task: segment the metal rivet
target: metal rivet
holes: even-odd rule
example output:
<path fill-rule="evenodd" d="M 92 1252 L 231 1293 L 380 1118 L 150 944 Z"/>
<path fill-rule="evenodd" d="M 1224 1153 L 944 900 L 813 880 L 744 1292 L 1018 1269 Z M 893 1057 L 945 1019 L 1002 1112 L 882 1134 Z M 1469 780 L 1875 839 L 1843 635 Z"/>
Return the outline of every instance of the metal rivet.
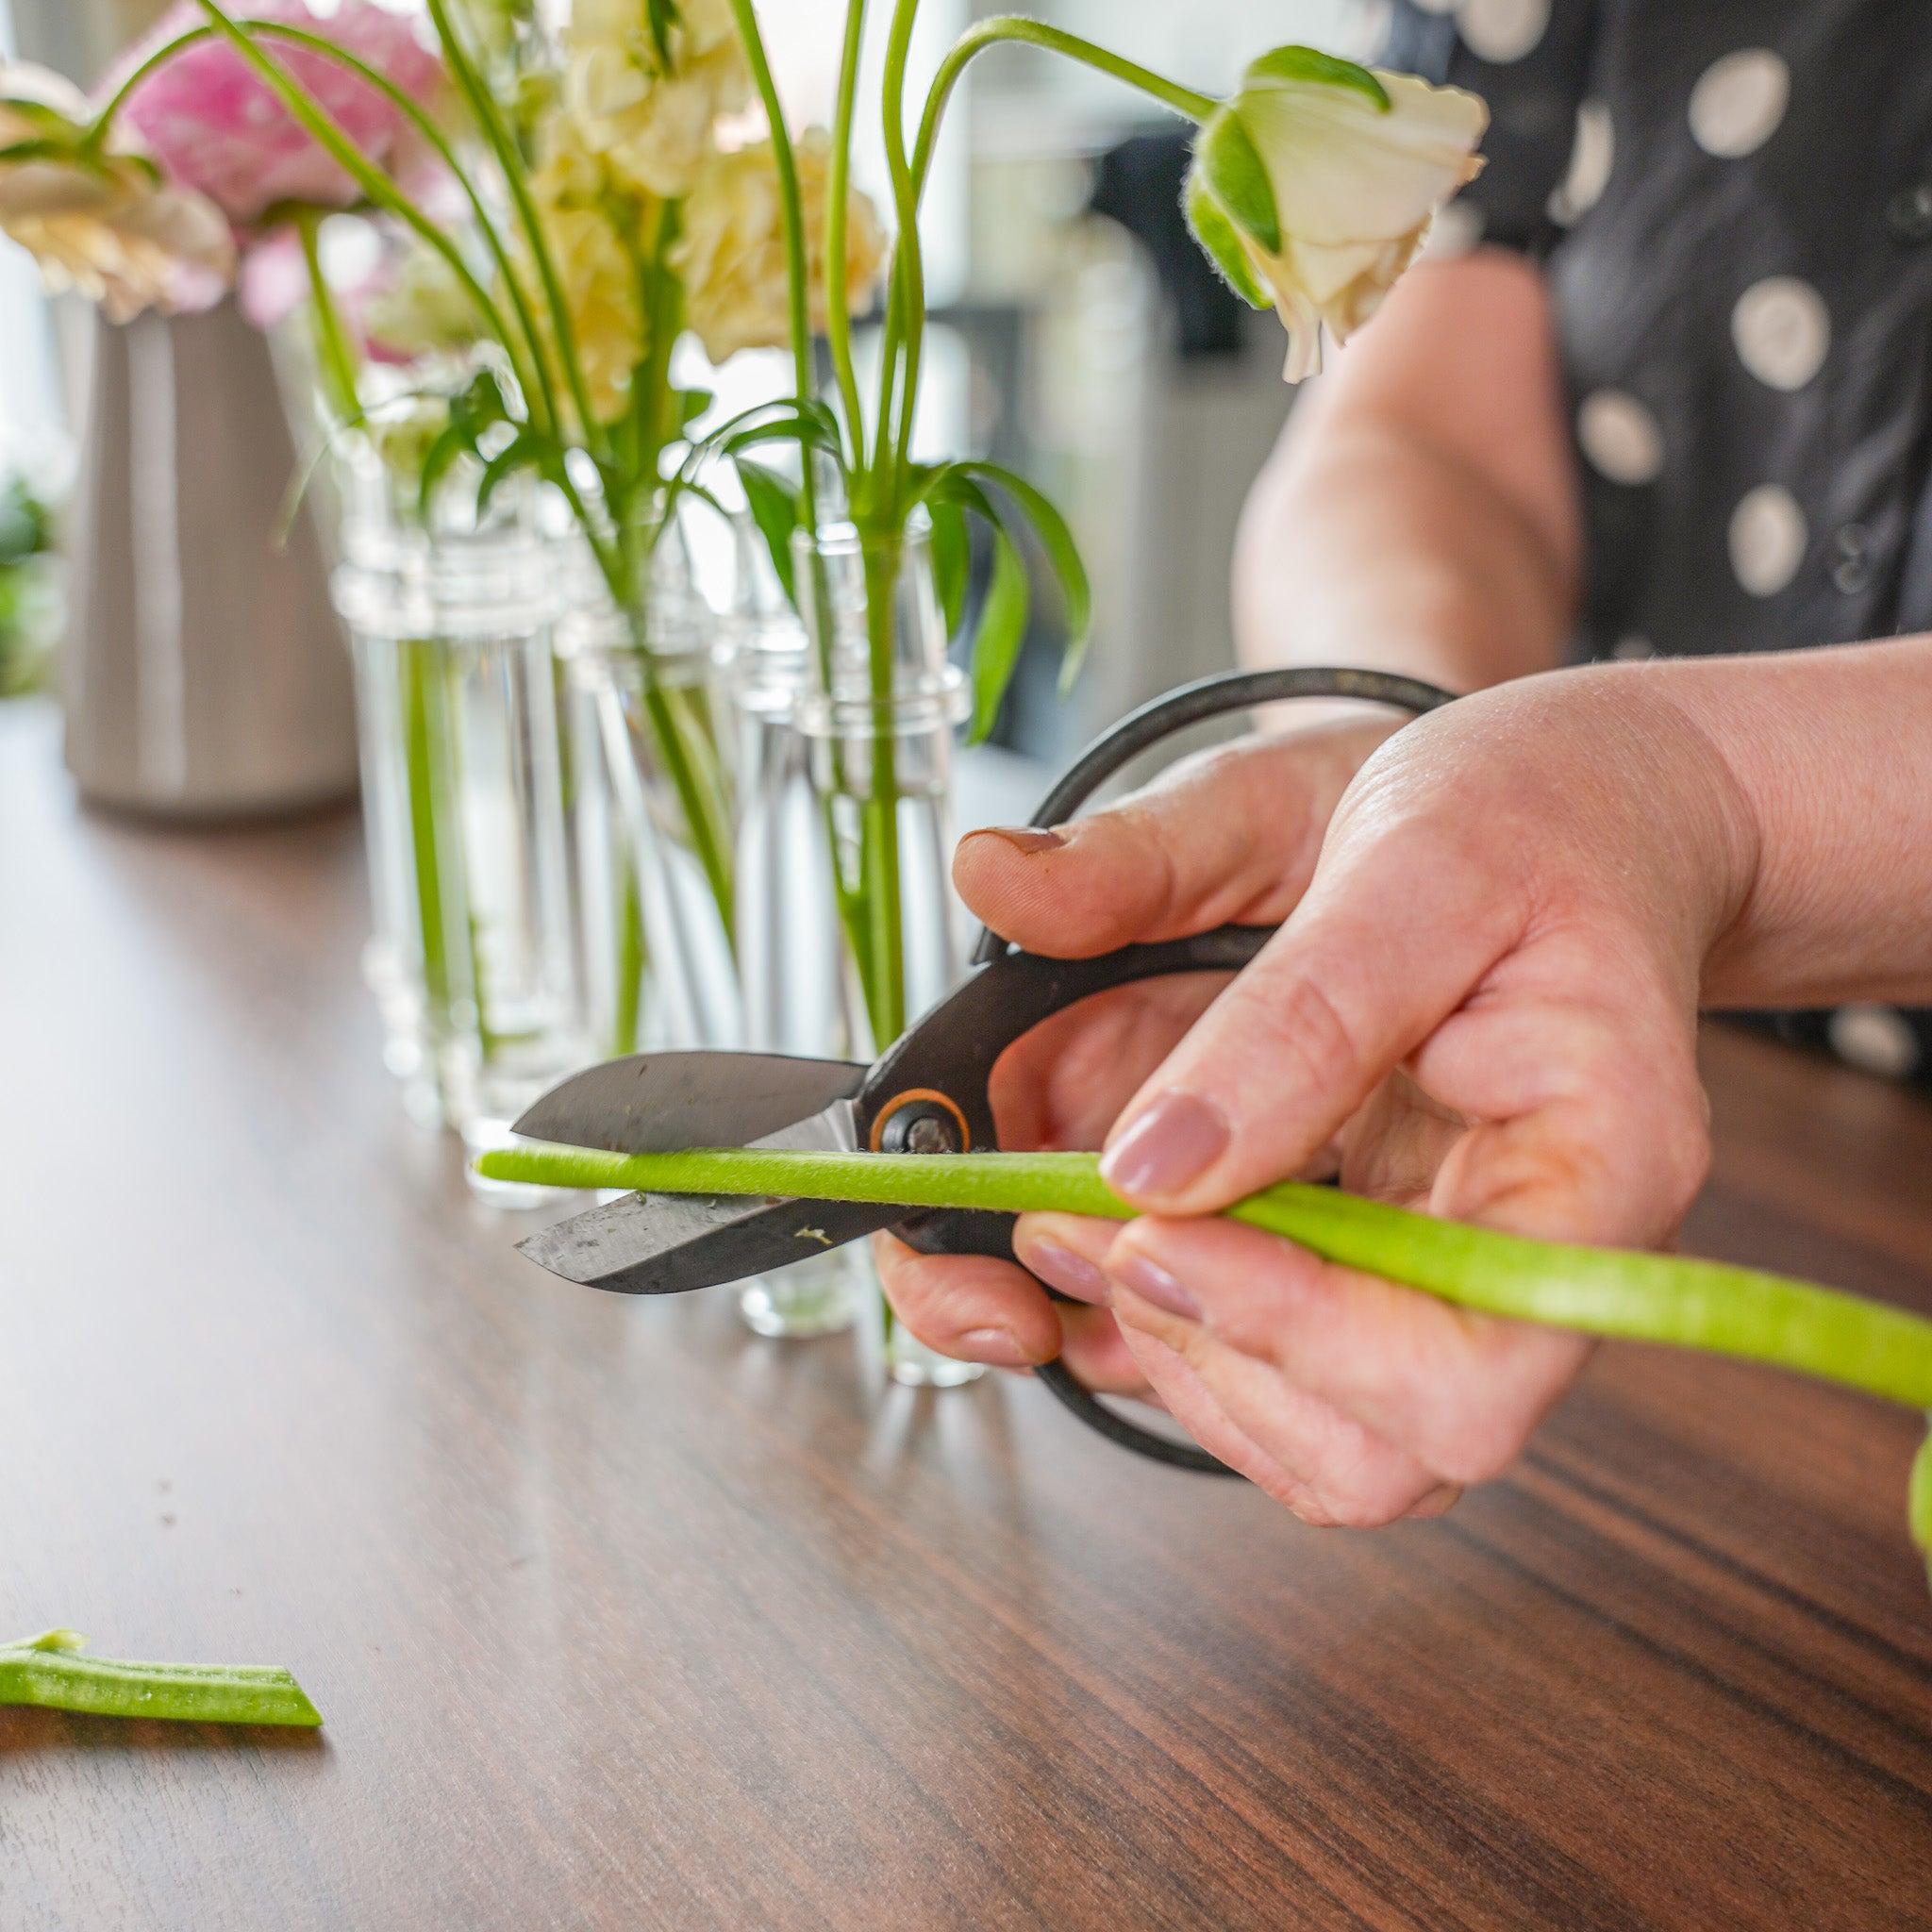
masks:
<path fill-rule="evenodd" d="M 1932 240 L 1932 181 L 1924 181 L 1900 192 L 1891 198 L 1885 210 L 1886 226 L 1896 241 L 1916 246 Z"/>

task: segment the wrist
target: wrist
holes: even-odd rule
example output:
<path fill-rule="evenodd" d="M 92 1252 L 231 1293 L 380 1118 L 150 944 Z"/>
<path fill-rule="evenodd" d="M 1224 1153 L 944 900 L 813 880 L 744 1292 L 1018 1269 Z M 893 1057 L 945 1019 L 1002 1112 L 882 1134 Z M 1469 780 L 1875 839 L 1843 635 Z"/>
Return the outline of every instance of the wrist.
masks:
<path fill-rule="evenodd" d="M 1932 793 L 1924 779 L 1926 747 L 1932 743 L 1932 638 L 1743 658 L 1713 658 L 1646 667 L 1723 758 L 1751 823 L 1757 848 L 1745 895 L 1708 950 L 1703 984 L 1704 1004 L 1714 1007 L 1821 1006 L 1865 999 L 1920 1004 L 1932 1000 Z"/>

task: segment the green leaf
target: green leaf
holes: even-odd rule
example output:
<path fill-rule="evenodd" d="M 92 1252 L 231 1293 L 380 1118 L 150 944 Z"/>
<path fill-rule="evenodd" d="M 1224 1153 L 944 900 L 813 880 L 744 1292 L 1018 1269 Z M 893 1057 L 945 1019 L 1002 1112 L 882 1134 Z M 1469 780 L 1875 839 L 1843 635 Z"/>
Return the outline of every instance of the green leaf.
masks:
<path fill-rule="evenodd" d="M 538 467 L 536 445 L 537 439 L 525 432 L 521 432 L 487 464 L 477 488 L 476 513 L 479 519 L 484 515 L 500 486 L 521 469 Z"/>
<path fill-rule="evenodd" d="M 1253 308 L 1265 309 L 1273 305 L 1256 275 L 1238 232 L 1215 200 L 1198 167 L 1190 172 L 1184 197 L 1184 209 L 1193 237 L 1233 291 Z"/>
<path fill-rule="evenodd" d="M 1038 488 L 1015 473 L 1000 465 L 975 460 L 957 465 L 961 474 L 993 485 L 1012 498 L 1038 537 L 1056 574 L 1065 598 L 1070 651 L 1083 648 L 1091 620 L 1091 587 L 1072 531 L 1059 511 Z"/>
<path fill-rule="evenodd" d="M 991 735 L 1018 661 L 1026 628 L 1030 599 L 1027 573 L 1019 551 L 1003 528 L 995 526 L 992 578 L 982 608 L 972 654 L 973 715 L 967 743 L 979 744 Z"/>
<path fill-rule="evenodd" d="M 474 441 L 455 420 L 437 436 L 425 456 L 418 491 L 418 513 L 425 520 L 428 520 L 435 493 L 453 463 L 473 447 Z"/>
<path fill-rule="evenodd" d="M 801 521 L 797 495 L 786 483 L 760 465 L 744 460 L 735 466 L 754 521 L 765 543 L 774 567 L 788 598 L 796 608 L 791 539 Z"/>
<path fill-rule="evenodd" d="M 1372 101 L 1382 113 L 1391 111 L 1393 104 L 1384 85 L 1372 71 L 1354 63 L 1303 45 L 1286 45 L 1267 52 L 1251 63 L 1243 75 L 1243 86 L 1261 79 L 1332 86 L 1359 92 Z"/>
<path fill-rule="evenodd" d="M 945 617 L 948 638 L 958 634 L 963 619 L 970 570 L 970 546 L 962 510 L 957 503 L 948 500 L 933 503 L 929 509 L 932 525 L 932 552 L 936 584 Z"/>
<path fill-rule="evenodd" d="M 707 412 L 716 401 L 715 391 L 702 389 L 692 389 L 675 391 L 677 420 L 680 431 L 686 429 Z"/>
<path fill-rule="evenodd" d="M 752 425 L 723 439 L 718 445 L 718 454 L 734 457 L 748 449 L 774 441 L 792 441 L 808 450 L 824 446 L 825 425 L 818 417 L 801 410 Z"/>
<path fill-rule="evenodd" d="M 1195 160 L 1214 196 L 1225 212 L 1271 256 L 1280 253 L 1281 232 L 1274 192 L 1262 158 L 1237 112 L 1225 106 L 1209 120 L 1195 145 Z"/>

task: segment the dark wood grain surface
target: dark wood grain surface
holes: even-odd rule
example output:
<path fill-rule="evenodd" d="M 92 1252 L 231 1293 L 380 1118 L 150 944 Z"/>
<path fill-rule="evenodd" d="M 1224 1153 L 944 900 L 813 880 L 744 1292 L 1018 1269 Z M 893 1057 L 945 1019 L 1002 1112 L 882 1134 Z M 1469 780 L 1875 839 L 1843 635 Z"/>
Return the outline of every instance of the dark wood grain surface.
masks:
<path fill-rule="evenodd" d="M 453 1150 L 403 1119 L 358 976 L 362 876 L 353 819 L 189 836 L 77 816 L 58 777 L 49 720 L 14 707 L 0 727 L 0 1627 L 75 1624 L 110 1654 L 291 1665 L 328 1719 L 316 1738 L 0 1713 L 0 1927 L 20 1928 L 563 1927 L 1918 1926 L 1932 1924 L 1932 1602 L 1902 1526 L 1913 1417 L 1768 1372 L 1611 1346 L 1512 1472 L 1437 1524 L 1370 1534 L 1303 1529 L 1255 1492 L 1147 1467 L 1078 1430 L 1039 1390 L 1007 1378 L 941 1396 L 891 1389 L 850 1340 L 787 1347 L 743 1333 L 726 1292 L 659 1304 L 608 1298 L 541 1276 L 511 1251 L 514 1224 L 467 1199 Z M 1722 1033 L 1707 1043 L 1720 1155 L 1690 1244 L 1932 1308 L 1932 1110 L 1878 1084 Z"/>

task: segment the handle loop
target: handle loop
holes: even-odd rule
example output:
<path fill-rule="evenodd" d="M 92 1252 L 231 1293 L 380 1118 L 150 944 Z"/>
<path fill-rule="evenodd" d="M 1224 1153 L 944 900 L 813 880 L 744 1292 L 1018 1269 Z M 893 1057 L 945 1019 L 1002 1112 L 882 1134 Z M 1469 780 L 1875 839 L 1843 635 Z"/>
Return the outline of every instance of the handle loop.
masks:
<path fill-rule="evenodd" d="M 1382 703 L 1419 716 L 1453 701 L 1454 694 L 1422 681 L 1390 674 L 1348 668 L 1299 667 L 1217 675 L 1185 685 L 1140 708 L 1094 741 L 1048 792 L 1029 823 L 1041 829 L 1061 823 L 1132 759 L 1180 730 L 1233 711 L 1265 704 L 1306 698 L 1342 698 Z M 1118 1445 L 1148 1458 L 1195 1473 L 1237 1476 L 1241 1474 L 1198 1445 L 1176 1441 L 1141 1427 L 1107 1407 L 1058 1358 L 1035 1370 L 1039 1380 L 1079 1420 Z M 991 964 L 1007 953 L 1007 942 L 984 927 L 972 956 L 975 964 Z"/>

